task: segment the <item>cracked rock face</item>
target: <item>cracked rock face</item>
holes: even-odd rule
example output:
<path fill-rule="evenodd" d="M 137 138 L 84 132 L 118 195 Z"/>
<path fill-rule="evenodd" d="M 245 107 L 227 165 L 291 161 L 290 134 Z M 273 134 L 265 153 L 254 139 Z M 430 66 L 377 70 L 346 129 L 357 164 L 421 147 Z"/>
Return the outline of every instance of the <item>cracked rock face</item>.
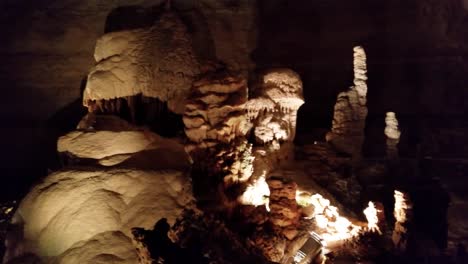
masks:
<path fill-rule="evenodd" d="M 366 55 L 364 49 L 359 46 L 354 48 L 354 85 L 348 90 L 339 94 L 334 108 L 334 117 L 331 131 L 326 136 L 327 142 L 331 143 L 336 148 L 347 153 L 352 154 L 354 158 L 359 158 L 361 154 L 361 149 L 364 139 L 364 134 L 365 122 L 368 110 L 366 104 L 367 86 L 366 82 L 367 78 L 366 74 L 367 70 L 366 65 Z"/>
<path fill-rule="evenodd" d="M 108 104 L 110 108 L 118 108 L 120 102 L 113 102 L 117 99 L 125 97 L 131 109 L 130 97 L 138 95 L 158 99 L 167 103 L 170 110 L 180 114 L 183 110 L 183 101 L 187 97 L 194 77 L 199 74 L 200 70 L 199 64 L 195 57 L 191 40 L 184 25 L 174 12 L 165 12 L 153 26 L 147 29 L 140 29 L 108 33 L 97 40 L 94 57 L 97 63 L 95 67 L 91 69 L 83 96 L 83 104 L 89 108 L 91 113 L 96 110 L 94 105 L 102 106 Z"/>

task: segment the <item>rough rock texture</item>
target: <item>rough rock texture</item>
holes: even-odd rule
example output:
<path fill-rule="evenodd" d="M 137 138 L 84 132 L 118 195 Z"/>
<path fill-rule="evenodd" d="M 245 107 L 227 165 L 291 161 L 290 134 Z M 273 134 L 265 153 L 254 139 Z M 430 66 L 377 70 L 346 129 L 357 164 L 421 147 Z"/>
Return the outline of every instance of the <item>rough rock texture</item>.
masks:
<path fill-rule="evenodd" d="M 247 100 L 247 86 L 245 78 L 230 75 L 225 73 L 210 74 L 195 82 L 193 85 L 191 94 L 185 108 L 184 116 L 185 132 L 191 143 L 187 145 L 187 149 L 188 153 L 195 149 L 201 149 L 209 147 L 213 147 L 220 143 L 230 143 L 237 137 L 244 137 L 248 131 L 249 127 L 245 114 L 244 105 Z"/>
<path fill-rule="evenodd" d="M 249 120 L 251 124 L 253 137 L 255 141 L 252 153 L 254 158 L 253 165 L 253 173 L 245 192 L 240 199 L 243 204 L 249 204 L 260 205 L 266 202 L 263 196 L 268 196 L 269 192 L 265 179 L 271 172 L 290 161 L 294 159 L 294 146 L 293 142 L 296 134 L 297 115 L 298 109 L 304 104 L 302 82 L 299 75 L 291 69 L 281 68 L 273 68 L 265 71 L 258 75 L 255 81 L 250 92 L 250 97 L 245 106 Z"/>
<path fill-rule="evenodd" d="M 138 29 L 151 27 L 160 15 L 162 0 L 78 1 L 74 0 L 33 2 L 20 0 L 18 1 L 0 1 L 0 27 L 6 35 L 0 45 L 0 52 L 6 63 L 0 66 L 0 80 L 7 87 L 13 87 L 4 93 L 11 99 L 1 106 L 2 118 L 11 121 L 9 127 L 2 130 L 2 144 L 10 153 L 2 166 L 5 175 L 23 179 L 19 182 L 10 182 L 1 186 L 3 196 L 9 194 L 16 198 L 19 192 L 27 191 L 33 181 L 46 175 L 47 169 L 58 166 L 54 156 L 56 138 L 73 128 L 82 116 L 81 96 L 89 69 L 94 66 L 93 55 L 97 39 L 105 33 L 114 32 L 107 36 L 126 35 L 118 31 L 142 32 Z M 203 59 L 226 61 L 227 66 L 245 71 L 253 66 L 250 54 L 256 43 L 256 1 L 244 1 L 239 5 L 230 1 L 203 0 L 199 1 L 172 0 L 172 8 L 182 19 L 190 34 L 196 55 Z M 12 143 L 20 139 L 24 144 Z M 27 168 L 24 163 L 30 164 Z"/>
<path fill-rule="evenodd" d="M 99 233 L 88 239 L 76 243 L 71 247 L 57 257 L 48 258 L 47 263 L 106 263 L 132 264 L 137 263 L 136 253 L 128 234 L 125 234 L 119 231 L 107 231 L 105 232 Z"/>
<path fill-rule="evenodd" d="M 268 207 L 269 209 L 266 218 L 259 217 L 265 221 L 257 222 L 257 229 L 252 235 L 252 242 L 263 254 L 268 260 L 275 262 L 280 262 L 285 256 L 285 251 L 288 245 L 299 233 L 298 228 L 300 215 L 299 208 L 296 202 L 296 192 L 297 186 L 295 182 L 277 177 L 271 177 L 266 180 L 270 191 Z M 258 214 L 256 217 L 263 216 L 262 210 L 253 210 L 252 215 Z M 263 208 L 259 206 L 258 208 Z"/>
<path fill-rule="evenodd" d="M 340 150 L 353 155 L 354 158 L 359 158 L 361 154 L 361 150 L 364 139 L 364 129 L 368 110 L 366 104 L 367 86 L 366 82 L 367 78 L 366 74 L 367 70 L 366 65 L 366 55 L 364 49 L 359 46 L 354 48 L 354 85 L 349 90 L 339 94 L 335 105 L 333 122 L 331 131 L 326 135 L 327 141 Z"/>
<path fill-rule="evenodd" d="M 413 207 L 408 195 L 408 194 L 395 190 L 394 195 L 395 203 L 394 207 L 394 211 L 395 223 L 392 238 L 393 243 L 396 250 L 403 253 L 406 251 L 409 236 L 410 236 L 408 228 L 412 220 L 413 216 L 412 207 Z"/>
<path fill-rule="evenodd" d="M 272 234 L 265 232 L 260 232 L 254 235 L 253 242 L 257 248 L 259 248 L 263 255 L 269 260 L 273 262 L 280 262 L 284 256 L 284 252 L 286 248 L 286 241 L 283 237 Z"/>
<path fill-rule="evenodd" d="M 298 223 L 299 217 L 300 215 L 296 201 L 296 195 L 297 185 L 295 182 L 282 179 L 280 178 L 272 177 L 267 179 L 267 182 L 270 189 L 270 199 L 269 203 L 270 211 L 270 216 L 269 220 L 273 225 L 278 227 L 281 229 L 286 229 Z"/>
<path fill-rule="evenodd" d="M 351 208 L 355 208 L 360 203 L 359 199 L 362 189 L 362 188 L 352 168 L 352 161 L 350 157 L 346 155 L 342 155 L 337 152 L 327 144 L 321 143 L 309 145 L 298 147 L 295 155 L 299 165 L 298 167 L 302 169 L 306 175 L 315 181 L 319 185 L 326 189 L 330 193 L 341 203 Z"/>
<path fill-rule="evenodd" d="M 186 210 L 169 232 L 170 238 L 187 251 L 178 253 L 184 261 L 173 262 L 176 263 L 216 263 L 225 264 L 236 263 L 257 264 L 270 263 L 252 244 L 249 240 L 242 236 L 243 232 L 235 231 L 229 228 L 222 219 L 211 214 L 198 212 L 191 210 Z M 204 261 L 197 259 L 194 253 L 204 255 Z"/>
<path fill-rule="evenodd" d="M 121 263 L 135 263 L 136 257 L 130 238 L 130 229 L 137 226 L 147 228 L 152 227 L 155 220 L 164 217 L 172 223 L 178 216 L 181 211 L 191 200 L 191 184 L 184 173 L 176 171 L 115 170 L 91 171 L 68 170 L 49 175 L 45 180 L 35 187 L 21 203 L 12 221 L 15 231 L 8 234 L 5 260 L 7 261 L 27 253 L 32 253 L 41 257 L 48 256 L 52 257 L 57 256 L 66 263 L 76 263 L 77 258 L 83 260 L 97 258 L 108 250 L 109 258 L 117 258 L 121 254 L 125 254 L 132 261 Z M 104 251 L 95 246 L 105 241 L 106 246 Z M 155 189 L 154 185 L 162 187 Z M 109 238 L 116 236 L 117 240 Z M 82 256 L 78 252 L 83 252 Z"/>
<path fill-rule="evenodd" d="M 90 108 L 93 101 L 109 100 L 134 96 L 140 94 L 147 97 L 157 98 L 164 102 L 168 102 L 169 109 L 180 114 L 183 110 L 183 102 L 187 96 L 194 78 L 201 70 L 192 48 L 192 43 L 185 26 L 177 15 L 172 12 L 165 12 L 151 28 L 109 33 L 97 40 L 94 57 L 97 64 L 89 73 L 86 87 L 83 96 L 83 103 Z"/>
<path fill-rule="evenodd" d="M 256 47 L 258 35 L 257 4 L 255 1 L 244 0 L 238 1 L 221 1 L 203 0 L 199 2 L 199 12 L 202 13 L 211 36 L 213 43 L 216 58 L 224 62 L 231 71 L 239 71 L 245 76 L 255 67 L 255 63 L 250 55 Z M 206 50 L 206 43 L 200 43 L 199 49 Z"/>
<path fill-rule="evenodd" d="M 271 69 L 259 76 L 259 82 L 254 87 L 251 92 L 251 97 L 246 105 L 249 119 L 253 122 L 255 128 L 254 132 L 257 143 L 262 144 L 266 144 L 275 140 L 279 142 L 285 141 L 292 142 L 295 138 L 297 119 L 297 112 L 299 108 L 304 102 L 302 87 L 302 81 L 297 73 L 289 69 Z"/>
<path fill-rule="evenodd" d="M 394 159 L 398 157 L 398 150 L 397 145 L 398 145 L 401 133 L 398 126 L 398 121 L 394 112 L 387 112 L 385 119 L 385 122 L 386 126 L 384 132 L 385 136 L 387 137 L 386 142 L 387 150 L 386 148 L 387 153 L 387 157 L 390 159 Z"/>

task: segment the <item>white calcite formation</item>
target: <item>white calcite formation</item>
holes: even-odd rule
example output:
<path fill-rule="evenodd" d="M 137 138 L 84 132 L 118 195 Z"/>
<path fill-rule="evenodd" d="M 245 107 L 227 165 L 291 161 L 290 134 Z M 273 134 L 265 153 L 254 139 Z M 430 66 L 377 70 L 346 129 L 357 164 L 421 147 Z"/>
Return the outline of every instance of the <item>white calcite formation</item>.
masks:
<path fill-rule="evenodd" d="M 346 91 L 339 94 L 334 109 L 334 117 L 331 131 L 326 136 L 327 141 L 340 150 L 353 155 L 354 158 L 359 158 L 361 154 L 361 149 L 364 139 L 364 134 L 365 122 L 368 111 L 366 104 L 367 86 L 366 82 L 367 80 L 366 54 L 363 48 L 358 46 L 354 48 L 354 85 Z"/>
<path fill-rule="evenodd" d="M 413 206 L 409 198 L 409 194 L 396 190 L 394 192 L 395 205 L 394 203 L 394 211 L 395 223 L 392 238 L 393 243 L 396 250 L 402 252 L 406 251 L 409 234 L 409 230 L 408 230 L 411 219 L 412 221 L 413 210 L 412 208 Z"/>
<path fill-rule="evenodd" d="M 164 217 L 172 224 L 185 206 L 192 201 L 190 181 L 186 175 L 179 171 L 150 171 L 118 169 L 92 171 L 69 170 L 51 174 L 31 190 L 21 203 L 12 220 L 14 231 L 9 234 L 7 241 L 6 262 L 26 254 L 33 254 L 49 262 L 58 261 L 57 263 L 112 263 L 138 263 L 136 251 L 130 239 L 132 227 L 152 228 L 157 220 Z"/>
<path fill-rule="evenodd" d="M 145 133 L 142 131 L 122 131 L 118 132 L 112 131 L 95 131 L 91 132 L 79 131 L 73 131 L 59 138 L 57 148 L 58 152 L 67 152 L 81 158 L 104 159 L 104 158 L 118 155 L 131 154 L 142 151 L 149 147 L 153 142 L 157 140 L 157 135 L 152 133 Z"/>
<path fill-rule="evenodd" d="M 394 112 L 387 112 L 386 115 L 385 122 L 386 126 L 384 130 L 384 133 L 387 139 L 386 140 L 386 144 L 387 156 L 389 159 L 393 159 L 398 157 L 398 150 L 397 146 L 399 142 L 401 133 L 398 126 L 399 125 L 398 121 Z"/>
<path fill-rule="evenodd" d="M 264 194 L 268 193 L 268 189 L 265 180 L 266 176 L 272 171 L 286 161 L 291 160 L 293 156 L 293 143 L 296 131 L 297 115 L 297 111 L 304 102 L 302 84 L 300 77 L 297 73 L 289 69 L 282 68 L 280 69 L 272 69 L 265 72 L 258 78 L 250 93 L 251 97 L 245 105 L 248 117 L 252 127 L 252 131 L 256 145 L 252 152 L 254 157 L 252 177 L 247 185 L 246 192 L 238 199 L 244 204 L 248 204 L 257 205 L 265 203 Z"/>
<path fill-rule="evenodd" d="M 200 67 L 195 57 L 192 47 L 192 42 L 182 21 L 173 12 L 165 12 L 151 28 L 108 33 L 97 40 L 94 56 L 97 64 L 89 73 L 86 87 L 83 96 L 83 104 L 88 107 L 90 112 L 98 111 L 105 112 L 118 112 L 125 102 L 133 112 L 132 97 L 140 94 L 146 97 L 156 98 L 163 102 L 167 102 L 169 109 L 174 112 L 183 113 L 183 101 L 187 96 L 195 76 L 199 74 Z M 123 97 L 126 102 L 118 99 Z"/>
<path fill-rule="evenodd" d="M 97 120 L 93 125 L 98 129 L 73 131 L 59 138 L 57 144 L 57 150 L 62 157 L 75 161 L 86 160 L 94 160 L 99 164 L 103 166 L 126 166 L 143 168 L 148 169 L 160 169 L 173 168 L 182 169 L 186 168 L 190 165 L 188 155 L 185 153 L 184 146 L 173 139 L 164 138 L 156 134 L 149 130 L 137 127 L 115 116 L 97 116 Z"/>
<path fill-rule="evenodd" d="M 223 73 L 210 74 L 193 83 L 191 95 L 186 105 L 183 120 L 185 127 L 185 132 L 190 142 L 186 147 L 188 154 L 197 149 L 211 148 L 219 144 L 227 144 L 231 142 L 236 138 L 245 136 L 249 129 L 249 125 L 245 113 L 244 106 L 247 100 L 247 84 L 244 78 Z"/>
<path fill-rule="evenodd" d="M 274 141 L 283 142 L 285 141 L 292 142 L 295 136 L 297 119 L 297 112 L 299 108 L 304 102 L 302 86 L 302 81 L 297 73 L 289 69 L 271 69 L 261 76 L 260 81 L 255 87 L 251 93 L 252 97 L 246 104 L 247 113 L 255 128 L 254 131 L 256 141 L 260 144 L 266 144 Z"/>

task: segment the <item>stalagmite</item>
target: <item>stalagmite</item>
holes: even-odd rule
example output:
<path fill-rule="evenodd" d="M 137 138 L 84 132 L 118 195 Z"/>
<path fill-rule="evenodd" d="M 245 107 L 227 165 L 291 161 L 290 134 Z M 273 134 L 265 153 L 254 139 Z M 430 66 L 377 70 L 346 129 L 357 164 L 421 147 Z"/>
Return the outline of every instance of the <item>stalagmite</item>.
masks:
<path fill-rule="evenodd" d="M 394 112 L 388 112 L 387 111 L 385 120 L 386 126 L 384 132 L 387 138 L 386 140 L 386 144 L 387 158 L 392 159 L 398 158 L 398 150 L 397 145 L 398 145 L 401 133 L 398 126 L 398 121 Z"/>
<path fill-rule="evenodd" d="M 392 235 L 392 239 L 395 249 L 399 252 L 403 253 L 406 249 L 408 240 L 409 226 L 410 222 L 412 219 L 412 204 L 409 198 L 408 194 L 395 190 L 394 195 L 395 202 L 394 211 L 395 223 L 394 230 Z"/>
<path fill-rule="evenodd" d="M 366 83 L 367 79 L 366 55 L 364 49 L 360 46 L 354 48 L 354 85 L 348 90 L 339 94 L 334 109 L 334 117 L 331 131 L 326 136 L 327 141 L 339 150 L 351 154 L 355 160 L 360 158 L 362 145 L 364 140 L 364 134 L 365 122 L 368 110 L 366 105 L 367 85 Z"/>
<path fill-rule="evenodd" d="M 378 215 L 379 211 L 376 207 L 374 203 L 371 200 L 368 204 L 368 207 L 363 211 L 366 217 L 368 223 L 368 227 L 367 227 L 370 232 L 376 232 L 380 234 L 382 234 L 378 224 L 379 224 L 379 219 Z"/>

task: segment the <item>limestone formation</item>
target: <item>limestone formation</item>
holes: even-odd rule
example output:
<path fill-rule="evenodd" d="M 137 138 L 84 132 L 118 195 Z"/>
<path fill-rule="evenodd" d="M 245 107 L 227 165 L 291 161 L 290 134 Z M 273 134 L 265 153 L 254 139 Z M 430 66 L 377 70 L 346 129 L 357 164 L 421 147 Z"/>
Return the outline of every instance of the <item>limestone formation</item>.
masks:
<path fill-rule="evenodd" d="M 398 150 L 397 145 L 398 145 L 401 133 L 398 126 L 398 121 L 394 112 L 387 112 L 386 115 L 385 122 L 386 126 L 384 132 L 384 133 L 387 137 L 386 142 L 387 157 L 390 159 L 394 159 L 398 157 Z"/>
<path fill-rule="evenodd" d="M 197 149 L 211 148 L 219 144 L 227 144 L 232 142 L 235 138 L 245 136 L 248 131 L 249 127 L 248 121 L 245 115 L 244 105 L 247 100 L 247 87 L 246 80 L 241 77 L 235 76 L 225 73 L 213 73 L 205 76 L 199 80 L 193 83 L 192 91 L 185 107 L 183 121 L 185 125 L 185 132 L 190 142 L 186 147 L 188 154 Z"/>
<path fill-rule="evenodd" d="M 409 225 L 412 219 L 412 215 L 413 207 L 408 194 L 395 190 L 394 195 L 395 203 L 394 210 L 395 224 L 392 236 L 392 240 L 395 248 L 398 252 L 402 252 L 402 253 L 406 251 L 409 234 Z"/>
<path fill-rule="evenodd" d="M 297 73 L 289 69 L 281 68 L 268 70 L 261 74 L 256 80 L 250 93 L 251 96 L 245 106 L 252 129 L 253 139 L 256 141 L 252 153 L 254 157 L 253 166 L 253 174 L 245 192 L 239 200 L 244 204 L 249 204 L 260 205 L 266 202 L 264 196 L 269 194 L 265 178 L 272 171 L 288 161 L 293 159 L 294 149 L 293 143 L 295 136 L 298 109 L 304 102 L 302 90 L 302 81 Z"/>
<path fill-rule="evenodd" d="M 137 263 L 136 254 L 130 239 L 130 228 L 135 227 L 152 228 L 155 220 L 164 217 L 173 223 L 181 211 L 191 200 L 191 185 L 186 175 L 178 171 L 144 171 L 136 169 L 111 169 L 98 171 L 68 170 L 51 174 L 35 187 L 31 191 L 22 201 L 12 220 L 15 232 L 10 233 L 7 242 L 8 248 L 4 259 L 8 261 L 28 253 L 36 255 L 43 258 L 47 256 L 62 259 L 62 263 L 91 263 L 87 260 L 95 259 L 94 263 L 107 252 L 107 259 L 118 258 L 126 254 L 123 263 Z M 101 243 L 108 245 L 103 249 L 97 245 Z M 83 256 L 75 255 L 79 252 L 83 252 Z"/>
<path fill-rule="evenodd" d="M 262 253 L 268 260 L 279 263 L 283 259 L 286 246 L 286 242 L 285 238 L 264 232 L 259 232 L 254 235 L 253 242 L 257 248 L 259 248 Z"/>
<path fill-rule="evenodd" d="M 255 129 L 254 131 L 256 142 L 260 144 L 266 144 L 273 141 L 284 142 L 292 142 L 295 136 L 297 119 L 297 112 L 299 108 L 304 102 L 302 88 L 302 82 L 298 74 L 289 69 L 271 69 L 262 75 L 258 84 L 256 85 L 251 93 L 251 99 L 247 102 L 246 107 L 249 119 L 251 120 Z"/>
<path fill-rule="evenodd" d="M 140 128 L 130 124 L 125 121 L 113 116 L 98 116 L 95 127 L 100 129 L 73 131 L 59 138 L 57 145 L 57 150 L 61 156 L 65 164 L 75 165 L 92 160 L 101 165 L 109 167 L 118 165 L 122 166 L 139 167 L 144 166 L 148 169 L 183 168 L 189 166 L 189 158 L 184 149 L 182 144 L 176 142 L 176 140 L 164 138 L 149 130 Z M 156 162 L 147 163 L 152 157 L 156 158 L 161 162 Z"/>
<path fill-rule="evenodd" d="M 269 204 L 270 210 L 270 214 L 269 221 L 280 230 L 280 234 L 284 232 L 289 233 L 287 229 L 294 229 L 296 224 L 297 226 L 300 215 L 299 209 L 296 200 L 296 195 L 297 185 L 295 182 L 286 180 L 280 178 L 272 177 L 266 180 L 270 189 L 270 200 Z M 295 237 L 293 236 L 291 239 Z"/>
<path fill-rule="evenodd" d="M 183 113 L 183 102 L 190 90 L 191 84 L 195 76 L 199 74 L 200 70 L 199 64 L 195 57 L 192 47 L 192 42 L 183 23 L 176 14 L 169 11 L 162 14 L 158 21 L 150 28 L 108 33 L 97 40 L 94 56 L 97 64 L 89 73 L 86 87 L 83 96 L 83 104 L 92 112 L 98 111 L 105 112 L 119 112 L 125 103 L 131 111 L 135 111 L 132 101 L 134 96 L 141 95 L 146 97 L 155 98 L 167 103 L 170 110 L 177 113 Z"/>
<path fill-rule="evenodd" d="M 365 122 L 368 110 L 366 105 L 367 85 L 366 83 L 367 79 L 366 55 L 364 49 L 359 46 L 354 48 L 354 85 L 346 91 L 339 94 L 334 109 L 334 117 L 331 131 L 326 136 L 326 140 L 339 150 L 353 155 L 353 158 L 358 159 L 361 154 L 361 149 L 364 139 L 364 134 Z"/>

